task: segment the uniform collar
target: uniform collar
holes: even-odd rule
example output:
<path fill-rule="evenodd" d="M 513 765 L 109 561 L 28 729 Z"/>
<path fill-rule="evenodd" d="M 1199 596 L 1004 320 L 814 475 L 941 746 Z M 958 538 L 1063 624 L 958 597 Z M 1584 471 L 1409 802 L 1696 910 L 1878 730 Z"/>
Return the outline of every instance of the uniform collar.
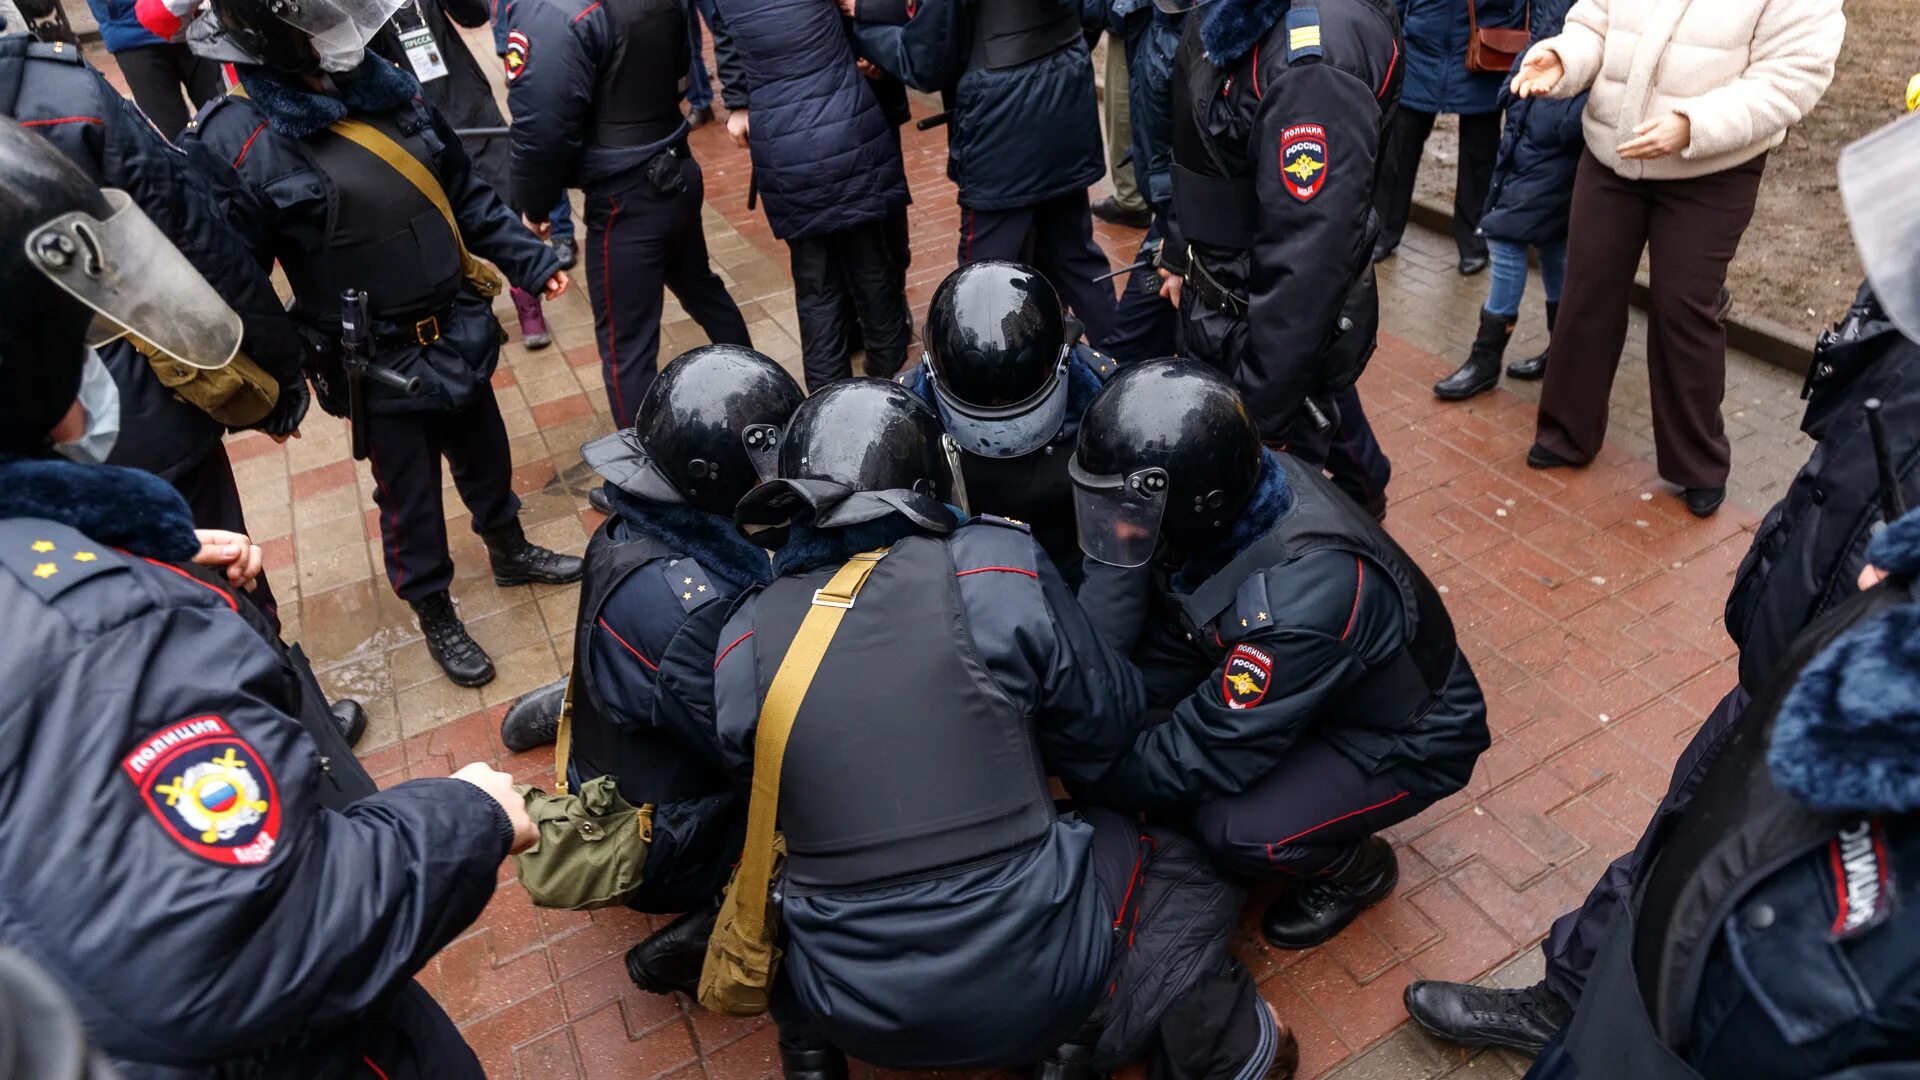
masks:
<path fill-rule="evenodd" d="M 65 524 L 99 542 L 123 548 L 135 555 L 170 561 L 188 560 L 200 550 L 190 510 L 177 491 L 153 474 L 125 467 L 102 465 L 82 465 L 62 460 L 0 455 L 0 519 L 33 518 Z"/>
<path fill-rule="evenodd" d="M 675 552 L 695 559 L 703 568 L 742 590 L 772 580 L 768 552 L 739 533 L 731 519 L 686 505 L 671 505 L 638 498 L 609 484 L 606 491 L 620 524 L 664 544 Z"/>
<path fill-rule="evenodd" d="M 1211 0 L 1201 12 L 1200 36 L 1208 59 L 1218 66 L 1231 65 L 1252 51 L 1285 15 L 1292 5 L 1291 0 Z"/>
<path fill-rule="evenodd" d="M 411 75 L 370 52 L 350 80 L 343 81 L 338 96 L 317 92 L 290 81 L 270 69 L 253 65 L 236 65 L 236 70 L 247 95 L 260 110 L 275 133 L 291 138 L 306 138 L 353 114 L 382 115 L 403 108 L 418 98 L 421 92 L 419 84 Z"/>

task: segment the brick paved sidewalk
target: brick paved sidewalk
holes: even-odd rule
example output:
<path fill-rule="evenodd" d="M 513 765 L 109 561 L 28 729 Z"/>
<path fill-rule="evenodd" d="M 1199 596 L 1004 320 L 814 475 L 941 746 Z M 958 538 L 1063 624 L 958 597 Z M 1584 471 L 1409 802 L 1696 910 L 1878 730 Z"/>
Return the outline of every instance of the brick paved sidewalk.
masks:
<path fill-rule="evenodd" d="M 1711 521 L 1691 519 L 1649 465 L 1641 326 L 1637 325 L 1616 402 L 1614 443 L 1589 470 L 1539 474 L 1524 467 L 1534 408 L 1507 388 L 1460 407 L 1436 404 L 1427 387 L 1464 356 L 1485 282 L 1453 275 L 1449 240 L 1416 232 L 1382 274 L 1388 336 L 1360 388 L 1395 466 L 1389 528 L 1439 583 L 1486 690 L 1495 739 L 1467 790 L 1392 831 L 1404 867 L 1398 892 L 1325 948 L 1286 955 L 1267 948 L 1247 921 L 1237 947 L 1303 1045 L 1304 1074 L 1365 1078 L 1517 1074 L 1517 1059 L 1444 1049 L 1406 1027 L 1400 992 L 1412 978 L 1483 979 L 1523 984 L 1538 976 L 1536 941 L 1642 827 L 1684 739 L 1735 678 L 1720 608 L 1759 511 L 1804 458 L 1791 379 L 1735 357 L 1728 411 L 1738 439 L 1733 500 Z M 493 587 L 482 548 L 451 485 L 445 494 L 459 572 L 452 590 L 473 633 L 495 658 L 500 677 L 480 691 L 452 687 L 433 666 L 410 614 L 384 584 L 369 470 L 350 462 L 344 423 L 314 412 L 301 439 L 283 448 L 256 434 L 229 440 L 253 532 L 265 548 L 290 639 L 303 641 L 332 692 L 362 699 L 373 718 L 361 756 L 382 783 L 445 773 L 472 759 L 491 760 L 530 783 L 551 779 L 551 753 L 502 754 L 496 725 L 511 698 L 561 675 L 571 654 L 574 589 Z M 507 865 L 495 900 L 475 927 L 436 957 L 419 977 L 450 1010 L 494 1076 L 748 1080 L 777 1073 L 774 1033 L 764 1021 L 723 1019 L 631 988 L 620 958 L 651 921 L 632 912 L 562 913 L 533 910 Z M 578 554 L 595 524 L 578 445 L 610 429 L 585 295 L 579 288 L 548 309 L 555 346 L 526 352 L 504 299 L 499 313 L 514 336 L 495 379 L 532 538 Z M 744 310 L 757 346 L 798 373 L 797 328 L 784 248 L 744 205 L 748 165 L 716 123 L 692 138 L 707 177 L 707 231 L 716 264 Z M 917 313 L 952 264 L 959 219 L 944 172 L 944 133 L 905 132 L 914 194 L 912 297 Z M 663 357 L 702 342 L 699 330 L 668 301 Z M 1115 265 L 1129 261 L 1137 234 L 1100 227 Z M 1517 355 L 1540 341 L 1533 310 L 1513 344 Z M 483 31 L 468 34 L 480 56 L 489 46 Z"/>

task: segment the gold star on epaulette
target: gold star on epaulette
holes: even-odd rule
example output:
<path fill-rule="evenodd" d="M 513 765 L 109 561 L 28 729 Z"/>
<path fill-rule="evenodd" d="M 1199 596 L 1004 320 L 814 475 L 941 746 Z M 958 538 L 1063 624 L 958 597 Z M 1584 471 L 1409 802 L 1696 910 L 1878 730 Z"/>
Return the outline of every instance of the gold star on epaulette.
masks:
<path fill-rule="evenodd" d="M 1243 628 L 1249 627 L 1249 621 L 1244 618 L 1240 620 Z"/>
<path fill-rule="evenodd" d="M 54 550 L 55 546 L 52 542 L 45 540 L 38 540 L 30 545 L 31 550 L 36 553 L 46 553 Z"/>
<path fill-rule="evenodd" d="M 683 578 L 683 584 L 692 584 L 693 580 L 690 576 Z"/>
<path fill-rule="evenodd" d="M 707 586 L 703 584 L 698 586 L 695 591 L 703 593 L 707 590 Z"/>
<path fill-rule="evenodd" d="M 1268 614 L 1263 611 L 1257 614 L 1257 618 L 1263 621 L 1268 619 Z"/>
<path fill-rule="evenodd" d="M 36 566 L 33 572 L 36 577 L 44 579 L 55 575 L 58 571 L 57 566 L 53 563 L 41 563 Z"/>
<path fill-rule="evenodd" d="M 684 600 L 690 600 L 693 595 L 691 592 L 683 592 L 682 596 Z"/>
<path fill-rule="evenodd" d="M 74 561 L 86 563 L 96 561 L 98 556 L 90 551 L 81 551 L 75 553 L 72 557 Z"/>

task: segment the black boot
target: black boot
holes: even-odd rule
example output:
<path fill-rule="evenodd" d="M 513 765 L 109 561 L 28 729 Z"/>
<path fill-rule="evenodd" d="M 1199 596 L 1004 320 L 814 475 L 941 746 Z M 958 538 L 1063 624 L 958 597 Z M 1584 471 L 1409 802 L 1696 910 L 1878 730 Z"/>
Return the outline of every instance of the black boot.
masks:
<path fill-rule="evenodd" d="M 1387 896 L 1398 882 L 1397 860 L 1389 843 L 1375 835 L 1364 840 L 1320 877 L 1276 899 L 1264 913 L 1262 928 L 1267 941 L 1278 949 L 1304 949 L 1324 943 L 1353 921 L 1362 911 Z"/>
<path fill-rule="evenodd" d="M 1504 1047 L 1536 1056 L 1572 1016 L 1572 1007 L 1543 983 L 1519 990 L 1495 989 L 1453 982 L 1415 981 L 1403 993 L 1407 1012 L 1417 1023 L 1438 1038 L 1466 1047 Z"/>
<path fill-rule="evenodd" d="M 836 1048 L 816 1049 L 791 1049 L 782 1045 L 780 1052 L 783 1080 L 848 1080 L 849 1072 L 847 1059 L 844 1053 Z"/>
<path fill-rule="evenodd" d="M 625 960 L 630 979 L 639 988 L 650 993 L 665 994 L 678 991 L 691 997 L 696 995 L 709 939 L 718 919 L 720 905 L 717 901 L 711 905 L 679 916 L 628 950 Z M 845 1076 L 843 1059 L 841 1076 Z"/>
<path fill-rule="evenodd" d="M 1537 356 L 1516 361 L 1508 366 L 1507 371 L 1512 378 L 1530 381 L 1543 379 L 1549 350 L 1544 348 Z M 1546 320 L 1549 333 L 1549 348 L 1553 331 L 1557 321 L 1558 301 L 1546 301 Z"/>
<path fill-rule="evenodd" d="M 355 746 L 363 735 L 368 723 L 367 713 L 360 702 L 350 699 L 344 698 L 332 703 L 330 710 L 343 737 L 349 747 Z"/>
<path fill-rule="evenodd" d="M 512 704 L 503 719 L 500 731 L 501 740 L 507 749 L 517 753 L 554 743 L 569 679 L 563 678 L 523 695 Z"/>
<path fill-rule="evenodd" d="M 419 621 L 430 654 L 455 684 L 465 687 L 479 687 L 494 679 L 495 670 L 487 654 L 468 633 L 457 613 L 448 593 L 444 590 L 409 603 Z"/>
<path fill-rule="evenodd" d="M 1047 1058 L 1034 1065 L 1030 1072 L 1030 1080 L 1097 1080 L 1099 1075 L 1094 1068 L 1093 1062 L 1101 1028 L 1096 1024 L 1089 1024 L 1071 1040 L 1058 1046 Z"/>
<path fill-rule="evenodd" d="M 1498 384 L 1501 359 L 1515 325 L 1515 320 L 1481 309 L 1478 333 L 1465 363 L 1453 373 L 1434 385 L 1435 396 L 1441 400 L 1454 401 L 1465 400 L 1490 390 Z"/>
<path fill-rule="evenodd" d="M 560 554 L 533 544 L 528 541 L 519 522 L 516 518 L 500 528 L 481 534 L 487 548 L 495 584 L 502 587 L 535 583 L 559 585 L 578 581 L 582 577 L 584 564 L 580 558 Z"/>

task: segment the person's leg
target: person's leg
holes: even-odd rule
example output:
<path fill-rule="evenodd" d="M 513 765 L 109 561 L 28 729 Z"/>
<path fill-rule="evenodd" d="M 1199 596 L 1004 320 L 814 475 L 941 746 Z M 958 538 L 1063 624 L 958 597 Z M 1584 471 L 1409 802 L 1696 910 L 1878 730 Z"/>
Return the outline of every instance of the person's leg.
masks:
<path fill-rule="evenodd" d="M 1330 394 L 1334 412 L 1334 427 L 1329 437 L 1324 466 L 1334 484 L 1376 519 L 1384 519 L 1387 506 L 1387 490 L 1392 474 L 1391 463 L 1378 441 L 1367 417 L 1356 385 Z"/>
<path fill-rule="evenodd" d="M 1661 477 L 1686 489 L 1724 488 L 1729 471 L 1730 448 L 1721 411 L 1726 379 L 1726 331 L 1718 316 L 1718 302 L 1728 266 L 1753 215 L 1764 164 L 1764 159 L 1698 179 L 1650 184 L 1654 197 L 1649 236 L 1651 324 L 1648 340 L 1649 377 L 1657 464 Z"/>
<path fill-rule="evenodd" d="M 852 376 L 846 314 L 849 299 L 844 296 L 836 261 L 836 233 L 824 236 L 789 239 L 788 243 L 806 388 L 809 394 L 836 380 Z"/>
<path fill-rule="evenodd" d="M 1568 286 L 1559 319 L 1568 332 L 1557 333 L 1551 342 L 1531 459 L 1547 465 L 1540 452 L 1566 463 L 1586 464 L 1599 452 L 1607 429 L 1609 396 L 1626 336 L 1631 289 L 1647 233 L 1650 206 L 1636 184 L 1621 178 L 1584 151 L 1576 177 L 1568 243 Z"/>
<path fill-rule="evenodd" d="M 1539 260 L 1542 285 L 1547 303 L 1556 306 L 1561 298 L 1567 264 L 1567 244 L 1563 241 L 1534 247 Z"/>
<path fill-rule="evenodd" d="M 1129 76 L 1124 40 L 1109 31 L 1106 37 L 1102 102 L 1104 135 L 1110 174 L 1115 188 L 1114 201 L 1123 211 L 1140 212 L 1148 208 L 1138 186 L 1132 162 L 1128 158 L 1132 138 L 1130 121 Z"/>
<path fill-rule="evenodd" d="M 375 495 L 386 573 L 391 587 L 402 600 L 414 602 L 449 588 L 454 570 L 448 547 L 442 500 L 440 425 L 436 414 L 373 415 L 367 417 L 370 469 L 376 485 Z"/>
<path fill-rule="evenodd" d="M 752 346 L 745 320 L 721 278 L 712 270 L 702 220 L 705 181 L 698 163 L 689 159 L 683 163 L 682 174 L 687 188 L 675 198 L 673 209 L 673 230 L 664 266 L 665 283 L 712 343 Z"/>
<path fill-rule="evenodd" d="M 628 427 L 656 371 L 665 268 L 674 240 L 672 202 L 659 196 L 643 184 L 615 194 L 588 197 L 586 206 L 587 236 L 585 271 L 609 407 L 616 427 Z"/>
<path fill-rule="evenodd" d="M 1150 266 L 1128 274 L 1116 306 L 1108 340 L 1102 343 L 1103 349 L 1124 363 L 1175 355 L 1177 351 L 1178 310 L 1158 295 L 1162 280 Z M 1142 261 L 1165 233 L 1165 220 L 1156 213 L 1136 255 L 1135 262 Z"/>
<path fill-rule="evenodd" d="M 704 58 L 705 50 L 701 22 L 702 7 L 696 3 L 688 11 L 688 24 L 692 42 L 692 52 L 691 77 L 685 97 L 690 110 L 710 109 L 713 101 L 712 80 Z"/>
<path fill-rule="evenodd" d="M 1106 255 L 1093 239 L 1092 218 L 1085 190 L 1057 197 L 1034 208 L 1034 242 L 1033 265 L 1046 276 L 1084 326 L 1088 341 L 1103 350 L 1113 331 L 1115 296 L 1112 280 L 1094 280 L 1111 271 Z"/>
<path fill-rule="evenodd" d="M 1483 306 L 1483 311 L 1511 320 L 1518 318 L 1529 275 L 1528 250 L 1525 245 L 1489 238 L 1486 243 L 1492 267 L 1487 298 Z"/>
<path fill-rule="evenodd" d="M 820 1030 L 813 1016 L 798 999 L 784 968 L 775 972 L 769 995 L 769 1012 L 777 1027 L 777 1043 L 781 1057 L 782 1073 L 786 1080 L 845 1080 L 848 1074 L 847 1057 Z"/>
<path fill-rule="evenodd" d="M 1487 257 L 1488 244 L 1478 231 L 1482 214 L 1491 185 L 1500 138 L 1502 113 L 1496 112 L 1459 116 L 1458 147 L 1453 228 L 1457 251 L 1463 261 Z"/>
<path fill-rule="evenodd" d="M 509 440 L 494 392 L 484 387 L 471 404 L 459 413 L 449 415 L 443 424 L 441 441 L 456 490 L 471 513 L 473 532 L 486 537 L 516 521 L 522 503 L 512 489 L 512 459 Z"/>
<path fill-rule="evenodd" d="M 224 446 L 215 446 L 198 463 L 174 477 L 172 483 L 186 501 L 196 527 L 230 531 L 250 536 L 230 461 Z M 257 577 L 247 595 L 278 632 L 279 624 L 277 604 L 265 572 Z"/>
<path fill-rule="evenodd" d="M 181 84 L 167 44 L 125 48 L 112 54 L 127 82 L 132 99 L 160 132 L 170 139 L 176 138 L 191 118 L 182 95 Z"/>
<path fill-rule="evenodd" d="M 843 232 L 840 241 L 842 274 L 865 351 L 864 373 L 889 379 L 905 366 L 912 335 L 911 312 L 903 289 L 896 282 L 895 258 L 888 223 L 883 220 L 865 223 Z"/>
<path fill-rule="evenodd" d="M 1032 235 L 1035 223 L 1035 208 L 1026 207 L 989 211 L 979 211 L 962 206 L 961 210 L 957 265 L 964 266 L 976 261 L 999 260 L 1030 262 L 1032 257 Z"/>
<path fill-rule="evenodd" d="M 1421 112 L 1400 106 L 1386 132 L 1384 153 L 1375 190 L 1375 207 L 1382 225 L 1375 251 L 1390 251 L 1400 244 L 1407 224 L 1419 166 L 1425 142 L 1435 122 L 1434 114 Z"/>

